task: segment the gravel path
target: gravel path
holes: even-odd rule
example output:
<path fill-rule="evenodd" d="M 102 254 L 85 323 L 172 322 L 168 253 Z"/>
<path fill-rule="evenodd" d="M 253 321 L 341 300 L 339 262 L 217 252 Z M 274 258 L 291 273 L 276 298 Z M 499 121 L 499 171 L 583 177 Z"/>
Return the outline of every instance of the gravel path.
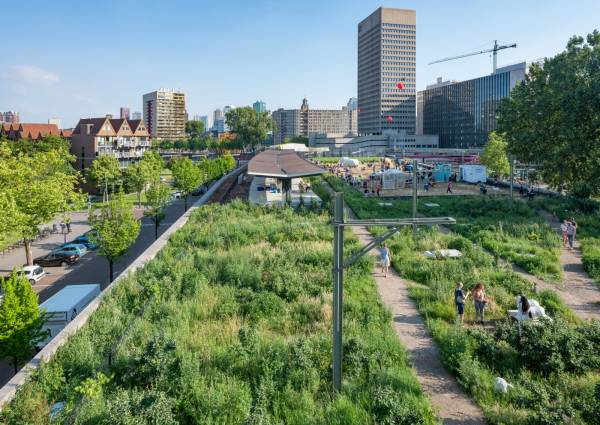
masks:
<path fill-rule="evenodd" d="M 515 271 L 531 281 L 537 283 L 538 287 L 543 288 L 548 288 L 557 291 L 566 304 L 580 317 L 584 319 L 600 319 L 600 289 L 593 279 L 588 276 L 587 272 L 583 269 L 581 248 L 579 243 L 576 239 L 573 250 L 564 249 L 561 254 L 560 259 L 560 263 L 563 270 L 563 280 L 562 285 L 558 285 L 547 283 L 516 268 Z M 540 214 L 556 232 L 560 235 L 560 223 L 553 215 L 546 211 L 542 210 Z"/>
<path fill-rule="evenodd" d="M 406 349 L 412 366 L 423 390 L 438 413 L 439 417 L 445 425 L 482 425 L 486 423 L 483 412 L 462 389 L 456 380 L 442 363 L 439 348 L 430 334 L 423 319 L 418 311 L 415 303 L 410 297 L 408 292 L 409 284 L 398 275 L 392 267 L 389 271 L 387 279 L 376 265 L 373 272 L 373 277 L 377 283 L 378 291 L 384 303 L 392 314 L 394 328 L 400 340 Z M 354 233 L 363 245 L 368 243 L 374 238 L 365 227 L 351 227 Z M 356 218 L 353 212 L 347 208 L 349 218 Z M 377 252 L 372 250 L 371 255 L 377 256 Z"/>

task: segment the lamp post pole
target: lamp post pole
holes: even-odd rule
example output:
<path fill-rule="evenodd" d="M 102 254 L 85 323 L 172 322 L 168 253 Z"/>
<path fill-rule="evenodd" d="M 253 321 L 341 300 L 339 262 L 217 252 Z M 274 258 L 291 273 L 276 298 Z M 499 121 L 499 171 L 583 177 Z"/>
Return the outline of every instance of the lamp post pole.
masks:
<path fill-rule="evenodd" d="M 412 205 L 412 218 L 416 220 L 417 212 L 417 207 L 418 185 L 418 174 L 417 172 L 418 162 L 415 158 L 413 161 L 413 170 Z M 416 237 L 417 227 L 414 223 L 412 227 L 413 233 L 413 237 Z"/>

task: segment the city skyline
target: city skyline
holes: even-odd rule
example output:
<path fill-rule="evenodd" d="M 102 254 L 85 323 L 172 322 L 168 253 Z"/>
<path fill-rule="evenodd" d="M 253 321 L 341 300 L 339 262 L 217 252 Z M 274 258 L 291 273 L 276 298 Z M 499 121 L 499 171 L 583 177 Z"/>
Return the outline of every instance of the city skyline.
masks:
<path fill-rule="evenodd" d="M 308 97 L 317 108 L 335 108 L 357 95 L 356 79 L 357 24 L 380 6 L 417 10 L 417 89 L 422 90 L 439 76 L 446 80 L 465 80 L 490 74 L 491 57 L 484 55 L 428 66 L 432 60 L 492 47 L 493 40 L 517 43 L 518 48 L 499 52 L 498 66 L 550 56 L 563 50 L 567 39 L 573 35 L 586 35 L 599 25 L 600 13 L 592 0 L 579 0 L 576 7 L 569 7 L 569 20 L 564 19 L 565 8 L 573 4 L 556 0 L 546 3 L 543 8 L 524 2 L 506 1 L 501 9 L 473 1 L 455 5 L 438 1 L 387 1 L 307 2 L 282 6 L 270 0 L 250 5 L 235 0 L 224 4 L 197 4 L 181 1 L 170 4 L 170 13 L 163 17 L 164 9 L 157 3 L 145 9 L 140 2 L 118 3 L 120 14 L 100 13 L 111 8 L 111 4 L 45 4 L 26 0 L 10 6 L 12 15 L 27 14 L 31 31 L 21 32 L 16 20 L 5 20 L 0 33 L 14 51 L 28 51 L 28 56 L 3 55 L 0 59 L 0 110 L 18 110 L 22 122 L 44 122 L 53 117 L 60 118 L 65 127 L 73 127 L 79 118 L 117 114 L 120 106 L 127 105 L 134 111 L 142 110 L 142 95 L 159 87 L 171 87 L 185 92 L 188 112 L 205 115 L 228 104 L 251 106 L 256 99 L 263 99 L 271 109 L 295 107 L 299 98 Z M 131 60 L 131 49 L 111 49 L 117 67 L 111 66 L 98 52 L 122 40 L 124 32 L 128 34 L 127 47 L 139 46 L 142 53 Z M 150 34 L 144 23 L 160 16 L 169 33 Z M 208 56 L 217 66 L 190 53 L 206 43 L 225 47 L 214 47 Z M 94 31 L 94 19 L 77 19 L 81 14 L 96 16 L 104 31 Z M 75 51 L 76 63 L 63 57 Z M 144 52 L 143 45 L 154 45 L 153 52 Z M 168 53 L 170 59 L 161 61 L 161 53 Z M 464 26 L 460 32 L 452 28 L 458 23 Z M 69 28 L 69 31 L 55 31 L 56 26 Z"/>

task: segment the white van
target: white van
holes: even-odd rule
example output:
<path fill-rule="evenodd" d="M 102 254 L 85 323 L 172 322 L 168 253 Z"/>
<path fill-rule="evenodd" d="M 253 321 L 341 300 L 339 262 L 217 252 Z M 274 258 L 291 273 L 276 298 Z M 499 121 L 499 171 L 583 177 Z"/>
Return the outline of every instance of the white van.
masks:
<path fill-rule="evenodd" d="M 100 284 L 83 284 L 81 285 L 70 285 L 65 287 L 40 305 L 40 309 L 45 310 L 46 320 L 42 330 L 50 332 L 46 339 L 37 345 L 38 348 L 42 348 L 53 338 L 70 322 L 96 297 L 100 294 Z"/>

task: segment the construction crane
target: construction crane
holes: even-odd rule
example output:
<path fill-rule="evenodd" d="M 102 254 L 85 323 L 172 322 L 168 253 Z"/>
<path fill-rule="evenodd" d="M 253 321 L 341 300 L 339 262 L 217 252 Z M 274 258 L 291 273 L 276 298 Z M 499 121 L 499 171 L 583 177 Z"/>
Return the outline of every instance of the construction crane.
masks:
<path fill-rule="evenodd" d="M 446 58 L 434 61 L 429 63 L 429 65 L 433 64 L 452 60 L 467 57 L 486 53 L 493 52 L 493 73 L 495 73 L 497 68 L 497 52 L 504 49 L 511 48 L 516 48 L 518 44 L 498 45 L 497 40 L 494 40 L 494 47 L 491 49 L 484 50 Z"/>

